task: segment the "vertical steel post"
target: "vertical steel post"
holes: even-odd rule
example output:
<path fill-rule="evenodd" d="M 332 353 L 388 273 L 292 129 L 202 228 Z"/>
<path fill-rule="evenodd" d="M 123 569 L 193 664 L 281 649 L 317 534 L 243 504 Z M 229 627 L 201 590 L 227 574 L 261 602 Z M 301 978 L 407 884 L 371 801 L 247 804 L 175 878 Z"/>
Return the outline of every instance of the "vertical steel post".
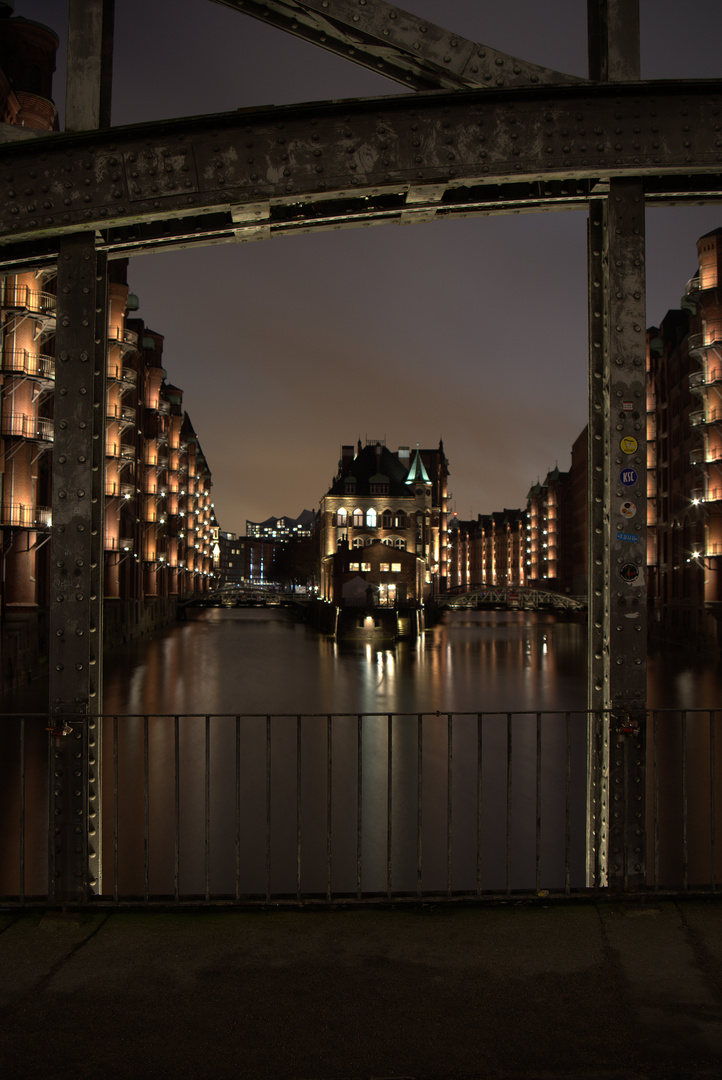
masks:
<path fill-rule="evenodd" d="M 67 131 L 81 131 L 109 127 L 111 118 L 114 0 L 69 0 L 65 126 Z"/>
<path fill-rule="evenodd" d="M 602 208 L 595 200 L 590 211 L 590 606 L 589 706 L 593 710 L 590 748 L 590 826 L 596 824 L 596 850 L 588 861 L 599 869 L 596 883 L 626 889 L 645 883 L 645 763 L 647 622 L 646 611 L 646 439 L 644 193 L 640 180 L 611 180 L 608 198 Z"/>
<path fill-rule="evenodd" d="M 81 901 L 102 888 L 101 865 L 100 791 L 102 682 L 102 578 L 103 574 L 105 389 L 107 362 L 107 260 L 96 253 L 93 233 L 64 238 L 59 251 L 56 348 L 55 425 L 52 504 L 49 709 L 51 716 L 50 754 L 50 869 L 49 896 L 57 902 Z"/>
<path fill-rule="evenodd" d="M 589 425 L 589 691 L 587 884 L 626 889 L 644 885 L 646 877 L 645 805 L 647 604 L 646 557 L 646 450 L 644 189 L 640 180 L 610 180 L 609 190 L 590 202 L 589 239 L 590 418 Z M 590 78 L 600 81 L 634 81 L 640 78 L 639 0 L 587 0 Z"/>

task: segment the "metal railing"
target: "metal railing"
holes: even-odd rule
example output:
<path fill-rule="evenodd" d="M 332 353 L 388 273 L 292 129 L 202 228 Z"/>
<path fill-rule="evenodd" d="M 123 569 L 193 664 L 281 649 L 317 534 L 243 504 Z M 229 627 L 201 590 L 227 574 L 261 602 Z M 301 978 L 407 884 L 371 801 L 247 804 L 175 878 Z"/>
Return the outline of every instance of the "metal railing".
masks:
<path fill-rule="evenodd" d="M 316 903 L 435 899 L 457 900 L 520 895 L 582 895 L 605 890 L 596 867 L 588 878 L 586 859 L 588 713 L 580 712 L 266 715 L 106 715 L 102 721 L 103 818 L 91 822 L 101 832 L 104 869 L 101 892 L 92 903 Z M 717 892 L 722 860 L 715 841 L 722 807 L 715 791 L 722 732 L 722 710 L 649 711 L 647 722 L 647 890 L 651 893 Z M 48 738 L 46 716 L 4 716 L 0 728 L 4 840 L 0 862 L 0 899 L 4 905 L 43 904 L 47 899 Z M 603 743 L 602 718 L 596 714 L 591 728 L 595 745 Z"/>
<path fill-rule="evenodd" d="M 22 375 L 50 381 L 55 377 L 55 358 L 41 353 L 33 353 L 26 349 L 17 349 L 15 350 L 5 350 L 2 355 L 2 369 L 4 373 Z"/>
<path fill-rule="evenodd" d="M 54 423 L 52 419 L 23 414 L 14 414 L 12 415 L 3 415 L 0 419 L 0 431 L 4 436 L 19 437 L 25 438 L 33 441 L 50 442 L 54 441 Z"/>
<path fill-rule="evenodd" d="M 27 528 L 49 528 L 52 520 L 51 510 L 47 507 L 35 506 L 28 504 L 7 504 L 0 509 L 0 525 Z"/>

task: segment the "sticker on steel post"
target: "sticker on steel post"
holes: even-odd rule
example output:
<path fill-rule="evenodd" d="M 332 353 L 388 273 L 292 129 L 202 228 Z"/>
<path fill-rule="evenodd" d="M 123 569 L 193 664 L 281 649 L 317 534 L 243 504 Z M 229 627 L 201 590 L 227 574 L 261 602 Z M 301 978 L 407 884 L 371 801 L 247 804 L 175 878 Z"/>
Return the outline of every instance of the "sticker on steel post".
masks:
<path fill-rule="evenodd" d="M 636 515 L 637 509 L 636 504 L 630 501 L 625 501 L 620 508 L 620 515 L 628 519 L 632 519 Z"/>
<path fill-rule="evenodd" d="M 620 575 L 622 579 L 628 582 L 635 581 L 639 576 L 639 567 L 632 563 L 625 563 L 620 568 Z"/>
<path fill-rule="evenodd" d="M 628 455 L 635 453 L 638 448 L 638 443 L 637 439 L 631 436 L 624 436 L 620 442 L 620 447 L 623 452 Z"/>
<path fill-rule="evenodd" d="M 638 473 L 632 468 L 622 469 L 619 475 L 619 478 L 622 485 L 628 487 L 635 485 L 638 480 Z"/>

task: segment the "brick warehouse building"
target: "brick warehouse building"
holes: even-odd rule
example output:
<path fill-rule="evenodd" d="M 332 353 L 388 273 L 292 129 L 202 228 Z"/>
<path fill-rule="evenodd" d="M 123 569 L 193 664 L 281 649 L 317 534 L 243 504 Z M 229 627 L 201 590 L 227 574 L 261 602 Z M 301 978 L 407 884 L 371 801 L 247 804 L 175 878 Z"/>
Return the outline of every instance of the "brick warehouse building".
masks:
<path fill-rule="evenodd" d="M 702 236 L 697 243 L 698 271 L 687 284 L 680 309 L 669 311 L 658 327 L 647 333 L 648 407 L 648 571 L 653 634 L 664 639 L 708 648 L 720 646 L 719 622 L 722 611 L 722 363 L 722 228 Z"/>
<path fill-rule="evenodd" d="M 419 603 L 447 590 L 448 464 L 441 441 L 437 450 L 411 450 L 405 446 L 392 453 L 382 441 L 368 441 L 364 448 L 359 441 L 356 449 L 351 445 L 342 446 L 338 471 L 328 491 L 321 500 L 318 521 L 318 535 L 321 571 L 320 595 L 323 599 L 338 603 L 348 574 L 357 573 L 389 601 L 393 597 Z M 413 557 L 413 574 L 410 558 L 375 552 L 372 559 L 368 551 L 376 543 Z M 359 569 L 348 570 L 351 563 Z"/>
<path fill-rule="evenodd" d="M 182 408 L 182 391 L 166 382 L 162 361 L 163 338 L 130 316 L 138 303 L 127 288 L 125 260 L 109 265 L 109 310 L 107 348 L 105 525 L 104 581 L 106 643 L 116 643 L 172 619 L 178 598 L 205 591 L 212 571 L 210 473 L 193 428 Z M 0 404 L 0 501 L 2 636 L 0 644 L 0 684 L 5 688 L 18 684 L 38 669 L 46 647 L 46 613 L 48 608 L 55 380 L 55 267 L 4 276 L 0 281 L 0 322 L 2 329 Z M 57 36 L 45 26 L 20 18 L 0 17 L 0 118 L 4 139 L 23 138 L 26 130 L 57 130 L 57 112 L 51 98 Z"/>

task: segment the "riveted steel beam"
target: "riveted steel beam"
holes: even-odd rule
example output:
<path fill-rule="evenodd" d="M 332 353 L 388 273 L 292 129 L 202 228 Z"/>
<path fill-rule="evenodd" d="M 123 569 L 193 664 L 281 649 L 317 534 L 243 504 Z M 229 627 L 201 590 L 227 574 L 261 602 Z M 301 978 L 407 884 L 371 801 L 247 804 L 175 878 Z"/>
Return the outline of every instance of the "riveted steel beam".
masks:
<path fill-rule="evenodd" d="M 594 185 L 614 177 L 640 176 L 664 198 L 665 186 L 676 193 L 700 186 L 719 194 L 722 168 L 722 82 L 646 84 L 480 92 L 469 91 L 258 110 L 77 135 L 66 135 L 0 146 L 0 247 L 9 247 L 8 259 L 39 258 L 57 248 L 57 237 L 84 228 L 101 230 L 104 242 L 111 243 L 115 232 L 172 222 L 179 237 L 194 233 L 198 218 L 220 215 L 228 241 L 238 237 L 237 218 L 243 207 L 269 206 L 269 232 L 274 233 L 274 218 L 293 207 L 307 208 L 309 227 L 313 227 L 313 205 L 355 201 L 356 216 L 372 216 L 384 199 L 405 198 L 408 190 L 435 192 L 427 208 L 437 212 L 471 187 L 491 193 L 522 184 L 539 186 L 527 205 L 543 206 L 550 182 Z M 439 201 L 439 184 L 447 190 Z"/>
<path fill-rule="evenodd" d="M 107 259 L 95 251 L 93 233 L 63 239 L 58 260 L 56 351 L 51 555 L 50 656 L 49 688 L 51 721 L 50 774 L 50 894 L 56 902 L 85 899 L 91 891 L 100 892 L 100 713 L 102 709 L 102 602 L 104 495 L 104 452 L 106 357 Z"/>
<path fill-rule="evenodd" d="M 224 6 L 253 17 L 396 81 L 418 90 L 482 87 L 509 87 L 533 83 L 583 83 L 582 79 L 526 62 L 483 44 L 476 43 L 381 0 L 258 0 L 214 0 Z"/>

